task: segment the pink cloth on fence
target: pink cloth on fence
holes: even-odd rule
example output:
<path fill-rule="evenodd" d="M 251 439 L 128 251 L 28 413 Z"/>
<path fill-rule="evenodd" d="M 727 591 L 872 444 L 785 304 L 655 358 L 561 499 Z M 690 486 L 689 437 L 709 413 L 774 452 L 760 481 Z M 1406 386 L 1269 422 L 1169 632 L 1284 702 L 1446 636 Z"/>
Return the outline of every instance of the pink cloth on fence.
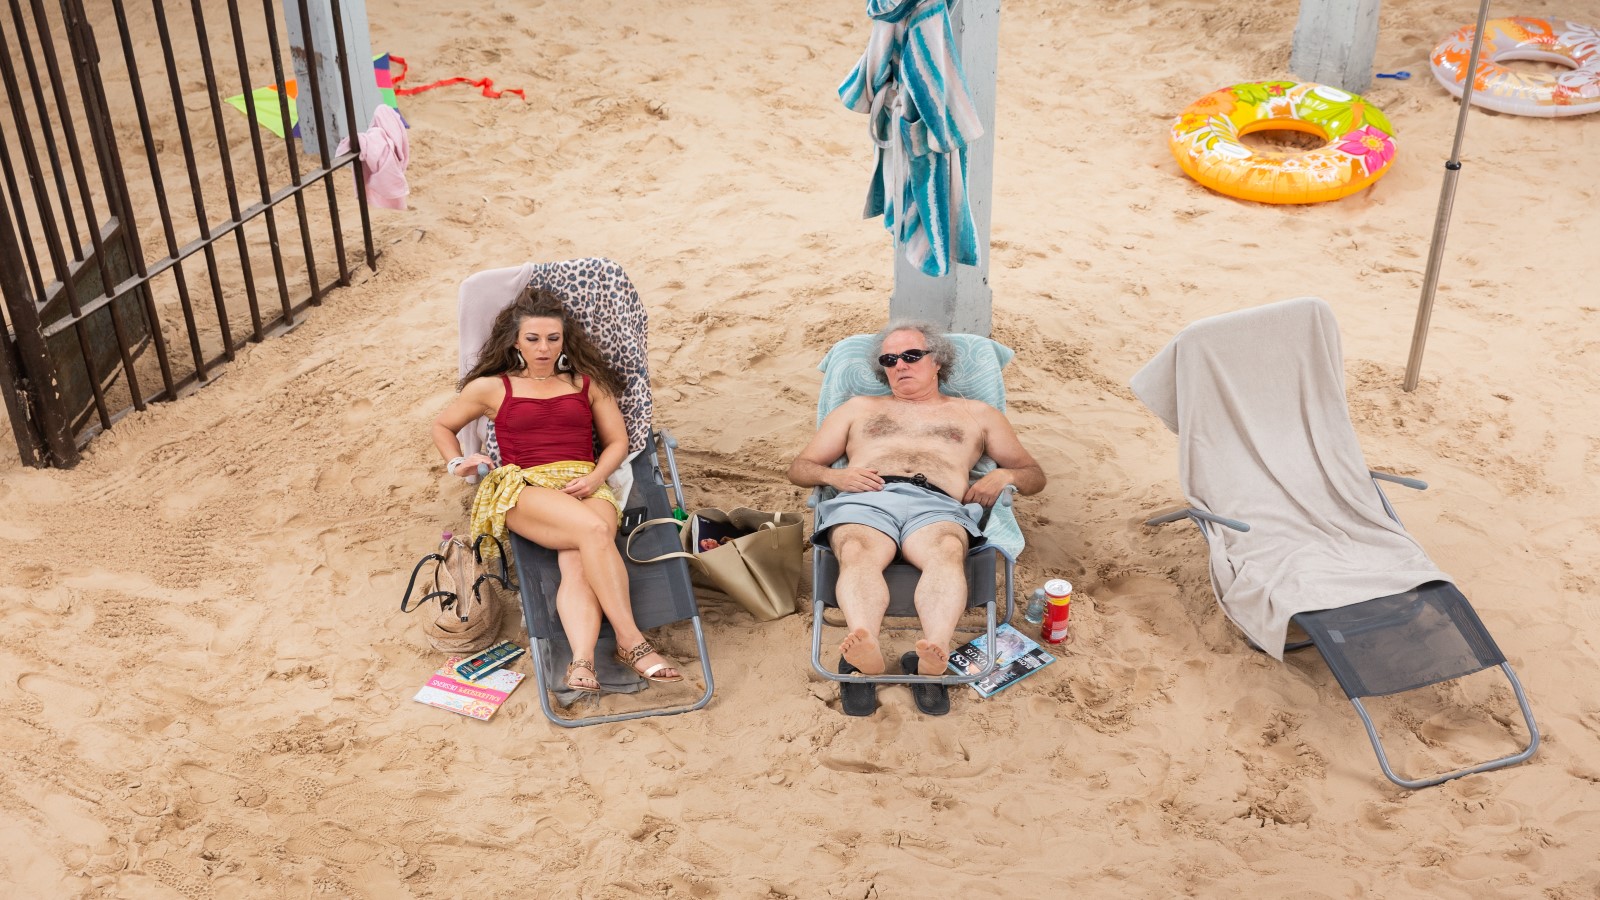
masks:
<path fill-rule="evenodd" d="M 360 135 L 360 155 L 369 206 L 401 210 L 406 209 L 406 199 L 409 189 L 405 174 L 409 161 L 409 147 L 406 125 L 399 113 L 388 105 L 380 105 L 374 113 L 371 127 Z M 339 143 L 335 154 L 342 154 L 348 151 L 349 141 L 347 137 Z"/>

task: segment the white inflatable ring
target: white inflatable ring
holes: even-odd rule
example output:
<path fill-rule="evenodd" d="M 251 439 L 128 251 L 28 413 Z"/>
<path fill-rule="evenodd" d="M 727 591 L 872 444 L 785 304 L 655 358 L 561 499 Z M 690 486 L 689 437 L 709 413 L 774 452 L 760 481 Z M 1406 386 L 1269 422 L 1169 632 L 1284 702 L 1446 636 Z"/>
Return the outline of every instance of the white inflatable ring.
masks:
<path fill-rule="evenodd" d="M 1574 116 L 1600 110 L 1600 29 L 1564 20 L 1513 17 L 1488 20 L 1471 100 L 1474 105 L 1499 112 L 1538 117 Z M 1430 57 L 1431 69 L 1438 81 L 1457 98 L 1461 97 L 1474 38 L 1474 25 L 1459 29 L 1436 48 Z M 1572 70 L 1552 75 L 1519 73 L 1500 64 L 1517 59 L 1557 63 Z"/>

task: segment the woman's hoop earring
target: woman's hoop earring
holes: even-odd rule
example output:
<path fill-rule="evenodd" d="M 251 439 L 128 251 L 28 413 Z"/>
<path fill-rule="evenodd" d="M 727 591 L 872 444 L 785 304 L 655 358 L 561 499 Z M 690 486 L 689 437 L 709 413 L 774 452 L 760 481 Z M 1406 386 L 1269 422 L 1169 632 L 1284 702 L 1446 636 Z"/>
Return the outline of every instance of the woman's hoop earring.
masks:
<path fill-rule="evenodd" d="M 557 369 L 561 371 L 571 371 L 572 367 L 566 354 L 564 353 L 559 354 L 556 364 Z"/>
<path fill-rule="evenodd" d="M 513 348 L 513 352 L 515 367 L 519 370 L 526 368 L 525 360 L 519 349 Z"/>

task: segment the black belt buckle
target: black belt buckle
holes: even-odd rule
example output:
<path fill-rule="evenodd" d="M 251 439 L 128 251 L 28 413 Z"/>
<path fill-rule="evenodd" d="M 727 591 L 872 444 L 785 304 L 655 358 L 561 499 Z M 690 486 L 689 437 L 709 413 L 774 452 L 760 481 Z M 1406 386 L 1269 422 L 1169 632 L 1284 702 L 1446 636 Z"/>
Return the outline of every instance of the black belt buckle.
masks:
<path fill-rule="evenodd" d="M 928 480 L 926 476 L 920 472 L 909 478 L 909 482 L 918 487 L 924 488 L 928 487 Z"/>

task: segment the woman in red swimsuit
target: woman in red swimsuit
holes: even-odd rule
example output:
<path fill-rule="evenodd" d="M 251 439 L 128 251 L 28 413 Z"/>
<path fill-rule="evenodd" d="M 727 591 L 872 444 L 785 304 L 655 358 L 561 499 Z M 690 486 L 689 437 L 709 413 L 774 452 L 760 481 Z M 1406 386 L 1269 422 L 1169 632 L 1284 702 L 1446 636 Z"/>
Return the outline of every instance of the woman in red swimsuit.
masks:
<path fill-rule="evenodd" d="M 634 623 L 625 566 L 615 544 L 621 506 L 605 481 L 627 457 L 628 436 L 617 400 L 625 386 L 551 292 L 531 287 L 497 317 L 475 365 L 460 382 L 460 392 L 433 424 L 433 439 L 453 476 L 473 476 L 480 463 L 495 464 L 483 453 L 463 457 L 456 432 L 481 415 L 493 420 L 503 463 L 481 482 L 473 506 L 473 534 L 490 533 L 504 540 L 507 529 L 557 553 L 562 578 L 555 601 L 574 658 L 566 673 L 567 688 L 587 693 L 600 692 L 593 660 L 602 618 L 611 622 L 618 642 L 617 658 L 651 681 L 676 683 L 683 676 L 654 649 Z"/>

